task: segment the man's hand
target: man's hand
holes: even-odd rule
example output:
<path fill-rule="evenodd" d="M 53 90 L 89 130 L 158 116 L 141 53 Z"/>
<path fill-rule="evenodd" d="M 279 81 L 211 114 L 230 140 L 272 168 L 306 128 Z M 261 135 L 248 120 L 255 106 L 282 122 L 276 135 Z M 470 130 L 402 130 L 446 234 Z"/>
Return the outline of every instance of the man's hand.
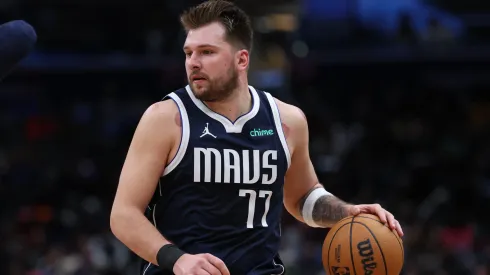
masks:
<path fill-rule="evenodd" d="M 226 266 L 222 260 L 210 254 L 199 254 L 197 255 L 185 254 L 178 259 L 174 266 L 173 271 L 175 275 L 230 275 L 230 273 Z"/>
<path fill-rule="evenodd" d="M 384 224 L 388 224 L 389 228 L 396 231 L 400 237 L 404 235 L 400 223 L 395 219 L 393 214 L 383 208 L 378 204 L 362 204 L 358 205 L 351 205 L 347 206 L 347 211 L 349 216 L 355 216 L 361 214 L 370 214 L 377 215 Z"/>

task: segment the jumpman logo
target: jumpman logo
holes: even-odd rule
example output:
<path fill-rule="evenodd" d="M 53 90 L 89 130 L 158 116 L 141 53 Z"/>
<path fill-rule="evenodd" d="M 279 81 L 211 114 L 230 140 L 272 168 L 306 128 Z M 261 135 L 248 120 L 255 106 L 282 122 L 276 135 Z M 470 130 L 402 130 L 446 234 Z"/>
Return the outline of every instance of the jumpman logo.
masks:
<path fill-rule="evenodd" d="M 208 128 L 209 126 L 208 124 L 210 123 L 206 123 L 206 127 L 204 128 L 203 133 L 200 137 L 201 138 L 206 135 L 209 135 L 215 138 L 218 138 L 210 132 Z"/>

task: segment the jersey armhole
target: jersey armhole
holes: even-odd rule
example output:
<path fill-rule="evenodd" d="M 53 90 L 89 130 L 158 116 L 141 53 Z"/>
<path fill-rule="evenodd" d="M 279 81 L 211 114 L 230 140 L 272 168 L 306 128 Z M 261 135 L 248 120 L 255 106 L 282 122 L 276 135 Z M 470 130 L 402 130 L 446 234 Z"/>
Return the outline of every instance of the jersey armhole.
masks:
<path fill-rule="evenodd" d="M 288 169 L 291 163 L 291 157 L 289 149 L 283 130 L 282 126 L 282 122 L 280 116 L 279 110 L 276 103 L 274 99 L 269 93 L 265 92 L 264 92 L 269 102 L 272 112 L 274 121 L 276 128 L 277 133 L 285 153 L 287 161 L 287 165 Z"/>
<path fill-rule="evenodd" d="M 169 99 L 173 100 L 176 104 L 178 108 L 181 120 L 182 125 L 181 130 L 181 138 L 179 146 L 177 152 L 169 164 L 165 168 L 162 176 L 167 175 L 175 169 L 183 159 L 187 149 L 189 141 L 190 131 L 188 115 L 185 107 L 182 101 L 177 94 L 173 93 L 168 94 L 163 100 Z"/>

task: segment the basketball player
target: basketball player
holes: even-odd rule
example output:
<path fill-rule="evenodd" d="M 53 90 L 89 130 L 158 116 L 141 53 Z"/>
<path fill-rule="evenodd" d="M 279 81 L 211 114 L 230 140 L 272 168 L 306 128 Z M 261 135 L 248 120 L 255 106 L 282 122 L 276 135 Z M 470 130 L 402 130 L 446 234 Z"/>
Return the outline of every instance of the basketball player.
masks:
<path fill-rule="evenodd" d="M 205 2 L 185 12 L 180 19 L 188 35 L 183 47 L 189 85 L 172 93 L 146 110 L 136 130 L 123 167 L 111 215 L 111 227 L 114 235 L 145 261 L 140 274 L 249 275 L 284 274 L 284 267 L 278 255 L 281 232 L 280 223 L 283 205 L 292 216 L 312 227 L 330 227 L 343 217 L 365 213 L 376 214 L 402 235 L 400 225 L 389 212 L 377 205 L 351 205 L 332 195 L 319 183 L 309 156 L 307 121 L 302 111 L 248 85 L 247 73 L 252 45 L 252 30 L 248 16 L 233 4 L 222 0 Z"/>

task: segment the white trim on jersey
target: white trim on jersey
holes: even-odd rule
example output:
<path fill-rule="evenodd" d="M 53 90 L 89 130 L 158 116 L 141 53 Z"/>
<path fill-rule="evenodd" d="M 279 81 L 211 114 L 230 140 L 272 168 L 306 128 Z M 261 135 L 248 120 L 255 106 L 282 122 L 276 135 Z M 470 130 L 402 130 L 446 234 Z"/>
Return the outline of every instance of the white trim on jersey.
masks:
<path fill-rule="evenodd" d="M 210 117 L 219 122 L 223 125 L 227 133 L 241 133 L 242 129 L 246 122 L 252 119 L 258 113 L 260 106 L 260 99 L 254 87 L 249 86 L 253 100 L 253 106 L 251 110 L 246 114 L 240 117 L 234 122 L 232 122 L 227 118 L 215 112 L 210 109 L 200 100 L 196 98 L 191 89 L 189 85 L 187 85 L 186 88 L 187 91 L 194 104 L 203 112 Z"/>
<path fill-rule="evenodd" d="M 148 264 L 148 265 L 143 272 L 143 274 L 141 275 L 145 275 L 149 268 L 152 264 L 151 262 L 149 263 Z"/>
<path fill-rule="evenodd" d="M 157 227 L 156 219 L 156 216 L 155 216 L 157 204 L 155 203 L 153 208 L 152 215 L 153 221 L 155 228 L 159 229 Z"/>
<path fill-rule="evenodd" d="M 286 156 L 288 167 L 288 169 L 291 163 L 291 157 L 289 149 L 283 130 L 279 110 L 275 101 L 273 97 L 269 93 L 265 92 L 266 95 L 272 110 L 274 120 L 277 132 L 278 135 L 284 150 Z"/>
<path fill-rule="evenodd" d="M 273 258 L 273 262 L 274 266 L 277 266 L 275 267 L 279 266 L 283 269 L 282 270 L 279 274 L 271 274 L 274 275 L 280 275 L 284 274 L 285 270 L 285 267 L 281 264 L 277 264 Z"/>
<path fill-rule="evenodd" d="M 181 121 L 181 139 L 179 147 L 177 152 L 175 156 L 172 160 L 164 170 L 163 175 L 164 176 L 168 174 L 174 170 L 183 159 L 187 149 L 189 141 L 190 133 L 189 118 L 185 107 L 181 99 L 175 93 L 171 93 L 168 95 L 177 105 L 180 113 Z"/>

